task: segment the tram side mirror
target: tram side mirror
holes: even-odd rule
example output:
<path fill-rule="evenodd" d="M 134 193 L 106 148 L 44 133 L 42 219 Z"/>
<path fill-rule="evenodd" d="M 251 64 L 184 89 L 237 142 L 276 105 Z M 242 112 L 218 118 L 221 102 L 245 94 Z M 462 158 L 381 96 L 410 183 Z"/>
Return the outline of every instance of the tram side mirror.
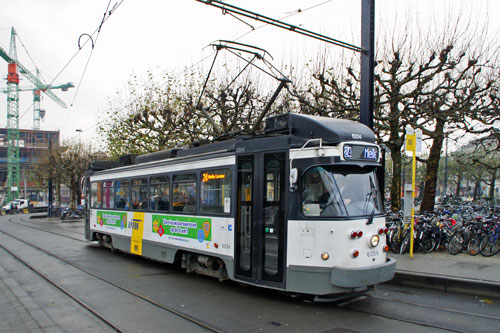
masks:
<path fill-rule="evenodd" d="M 293 168 L 291 169 L 290 170 L 290 174 L 289 178 L 290 188 L 289 187 L 290 192 L 295 192 L 296 188 L 297 190 L 297 185 L 296 185 L 298 178 L 298 172 L 297 168 Z"/>

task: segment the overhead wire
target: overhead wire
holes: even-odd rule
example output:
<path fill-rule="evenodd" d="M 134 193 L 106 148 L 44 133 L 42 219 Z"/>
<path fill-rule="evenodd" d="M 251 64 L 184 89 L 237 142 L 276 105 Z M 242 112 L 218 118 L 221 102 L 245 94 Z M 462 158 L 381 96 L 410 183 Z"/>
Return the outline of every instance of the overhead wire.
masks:
<path fill-rule="evenodd" d="M 72 109 L 77 96 L 88 68 L 89 64 L 99 37 L 101 29 L 106 19 L 112 14 L 115 9 L 119 7 L 116 2 L 110 11 L 108 17 L 107 15 L 109 8 L 111 4 L 111 0 L 109 0 L 108 5 L 102 19 L 100 24 L 97 30 L 97 33 L 94 41 L 92 37 L 94 34 L 89 38 L 92 42 L 92 48 L 86 63 L 79 82 L 78 82 L 74 96 L 67 114 L 66 115 L 65 120 L 63 124 L 62 129 L 64 129 L 68 119 L 70 113 Z M 119 4 L 123 3 L 123 0 Z M 82 35 L 88 35 L 87 33 Z M 81 50 L 81 48 L 79 42 L 79 46 Z"/>
<path fill-rule="evenodd" d="M 300 8 L 294 11 L 289 14 L 278 19 L 283 20 L 308 11 L 324 5 L 334 0 L 326 0 L 311 6 L 304 9 Z M 212 52 L 197 62 L 177 73 L 177 77 L 189 71 L 213 56 L 217 52 Z M 269 23 L 265 23 L 259 26 L 255 27 L 245 22 L 244 23 L 252 28 L 250 31 L 246 32 L 233 40 L 237 41 L 243 38 L 249 34 L 259 29 L 269 25 Z M 82 131 L 85 132 L 95 128 L 103 123 L 113 115 L 110 115 L 100 120 Z M 117 109 L 116 112 L 120 112 L 130 107 L 140 99 L 138 98 Z M 74 135 L 69 137 L 71 138 L 77 137 L 79 135 Z M 118 6 L 125 1 L 121 0 Z M 105 19 L 109 18 L 109 16 Z M 88 42 L 87 41 L 84 45 Z"/>
<path fill-rule="evenodd" d="M 41 76 L 41 74 L 39 69 L 32 57 L 30 53 L 23 42 L 21 38 L 17 32 L 16 30 L 16 34 L 17 38 L 21 44 L 21 45 L 37 71 L 38 74 L 39 72 Z"/>
<path fill-rule="evenodd" d="M 296 15 L 305 12 L 323 5 L 332 1 L 334 0 L 327 0 L 322 2 L 304 9 L 303 10 L 299 8 L 295 11 L 291 12 L 291 14 L 285 16 L 278 19 L 280 21 Z M 252 30 L 245 33 L 236 38 L 235 41 L 236 41 L 253 32 L 254 31 L 269 25 L 269 23 L 265 23 L 253 29 Z"/>
<path fill-rule="evenodd" d="M 107 8 L 99 27 L 90 35 L 93 36 L 97 33 L 99 33 L 104 23 L 108 20 L 112 13 L 118 9 L 122 5 L 125 0 L 121 0 L 116 2 L 112 9 L 108 11 L 110 3 L 109 2 Z M 55 81 L 66 69 L 73 61 L 85 46 L 89 43 L 90 39 L 87 39 L 79 48 L 60 70 L 48 85 L 51 86 Z M 20 120 L 32 107 L 34 103 L 32 103 L 19 117 Z M 86 70 L 87 66 L 86 64 L 84 71 Z M 95 42 L 94 45 L 95 47 Z M 64 128 L 64 124 L 63 127 Z"/>

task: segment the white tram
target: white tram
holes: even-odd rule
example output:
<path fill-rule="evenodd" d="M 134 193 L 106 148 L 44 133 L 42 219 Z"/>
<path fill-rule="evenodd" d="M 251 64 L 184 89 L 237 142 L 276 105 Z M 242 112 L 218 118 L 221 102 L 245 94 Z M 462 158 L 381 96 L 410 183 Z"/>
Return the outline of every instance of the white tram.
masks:
<path fill-rule="evenodd" d="M 294 114 L 284 114 L 267 119 L 264 133 L 251 136 L 240 136 L 230 140 L 184 149 L 174 149 L 139 156 L 129 165 L 114 167 L 105 163 L 94 162 L 86 175 L 87 210 L 86 221 L 86 239 L 105 246 L 167 263 L 178 262 L 188 271 L 294 293 L 327 295 L 362 291 L 373 285 L 393 279 L 396 261 L 387 257 L 385 218 L 378 176 L 382 174 L 381 153 L 373 132 L 364 125 L 353 121 Z"/>

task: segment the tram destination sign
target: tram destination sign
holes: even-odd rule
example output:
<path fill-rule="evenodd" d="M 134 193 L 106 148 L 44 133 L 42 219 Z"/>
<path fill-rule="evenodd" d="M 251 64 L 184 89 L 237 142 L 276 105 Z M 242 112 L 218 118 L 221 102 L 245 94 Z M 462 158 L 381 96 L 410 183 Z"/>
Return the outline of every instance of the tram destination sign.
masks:
<path fill-rule="evenodd" d="M 357 160 L 374 161 L 378 161 L 379 155 L 379 148 L 376 146 L 362 145 L 348 144 L 343 145 L 343 156 L 344 160 Z"/>

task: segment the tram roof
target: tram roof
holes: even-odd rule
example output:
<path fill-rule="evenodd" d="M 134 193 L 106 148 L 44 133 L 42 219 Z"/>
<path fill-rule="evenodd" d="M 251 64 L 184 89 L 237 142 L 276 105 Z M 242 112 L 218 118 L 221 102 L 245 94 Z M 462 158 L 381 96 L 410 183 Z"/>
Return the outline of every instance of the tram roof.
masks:
<path fill-rule="evenodd" d="M 267 118 L 265 124 L 264 133 L 253 135 L 240 135 L 228 140 L 186 148 L 174 148 L 156 152 L 140 155 L 128 163 L 124 163 L 121 165 L 140 164 L 164 160 L 180 157 L 196 156 L 221 152 L 238 151 L 237 147 L 244 146 L 251 148 L 245 151 L 253 151 L 262 149 L 262 145 L 271 148 L 270 146 L 278 146 L 301 147 L 306 140 L 322 138 L 324 145 L 334 145 L 341 142 L 354 141 L 358 141 L 366 143 L 375 143 L 375 135 L 372 130 L 365 125 L 351 120 L 291 113 L 287 113 Z"/>
<path fill-rule="evenodd" d="M 137 156 L 135 160 L 135 164 L 145 163 L 178 157 L 185 157 L 208 153 L 234 151 L 239 145 L 252 140 L 273 137 L 276 143 L 277 136 L 288 136 L 288 145 L 293 146 L 301 146 L 305 140 L 321 138 L 324 144 L 328 144 L 332 145 L 348 141 L 359 141 L 373 143 L 375 142 L 375 135 L 371 129 L 364 124 L 350 120 L 291 113 L 287 113 L 267 118 L 265 123 L 264 134 L 252 135 L 241 135 L 228 140 L 187 148 L 174 148 L 162 151 Z"/>
<path fill-rule="evenodd" d="M 373 143 L 375 142 L 375 134 L 369 127 L 361 123 L 350 120 L 327 117 L 289 113 L 267 118 L 266 122 L 265 133 L 280 132 L 287 132 L 298 137 L 306 139 L 322 138 L 325 143 L 334 144 L 343 142 L 356 140 Z"/>

